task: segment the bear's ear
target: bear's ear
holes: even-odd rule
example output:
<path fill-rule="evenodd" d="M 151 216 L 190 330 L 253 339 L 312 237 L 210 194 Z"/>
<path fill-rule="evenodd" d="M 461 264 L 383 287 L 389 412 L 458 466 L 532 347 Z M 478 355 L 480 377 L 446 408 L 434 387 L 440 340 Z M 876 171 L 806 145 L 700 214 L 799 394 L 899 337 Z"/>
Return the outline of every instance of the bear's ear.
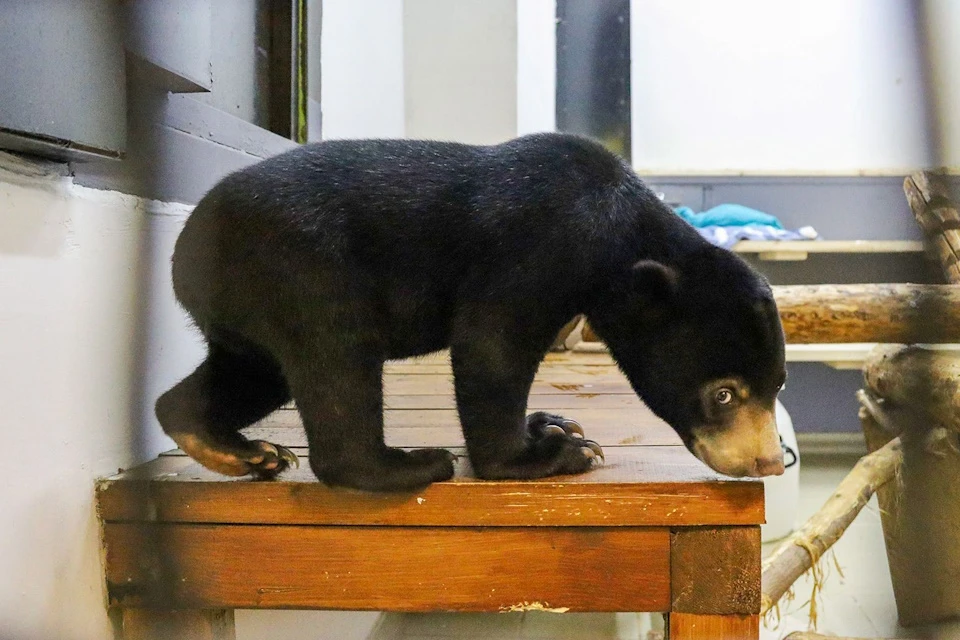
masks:
<path fill-rule="evenodd" d="M 633 265 L 632 274 L 634 289 L 639 295 L 652 302 L 665 303 L 673 300 L 677 292 L 678 282 L 678 274 L 674 269 L 656 261 L 648 260 L 642 260 Z"/>

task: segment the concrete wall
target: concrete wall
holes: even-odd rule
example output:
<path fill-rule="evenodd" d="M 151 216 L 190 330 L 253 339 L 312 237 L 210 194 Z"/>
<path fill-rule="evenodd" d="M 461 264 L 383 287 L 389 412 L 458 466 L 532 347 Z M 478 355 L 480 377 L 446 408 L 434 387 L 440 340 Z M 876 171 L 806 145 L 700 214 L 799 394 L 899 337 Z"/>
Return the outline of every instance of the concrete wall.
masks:
<path fill-rule="evenodd" d="M 142 278 L 151 255 L 145 243 L 151 220 L 141 202 L 133 197 L 74 186 L 69 179 L 25 166 L 0 153 L 0 339 L 0 401 L 4 438 L 8 451 L 0 503 L 4 525 L 0 529 L 0 636 L 7 638 L 51 638 L 103 640 L 112 636 L 104 607 L 99 550 L 99 533 L 92 502 L 95 478 L 150 457 L 167 446 L 158 433 L 138 430 L 142 345 Z M 182 208 L 167 206 L 164 214 L 177 215 Z"/>
<path fill-rule="evenodd" d="M 412 138 L 437 139 L 482 144 L 497 143 L 517 136 L 517 0 L 403 0 L 405 115 L 405 136 Z"/>

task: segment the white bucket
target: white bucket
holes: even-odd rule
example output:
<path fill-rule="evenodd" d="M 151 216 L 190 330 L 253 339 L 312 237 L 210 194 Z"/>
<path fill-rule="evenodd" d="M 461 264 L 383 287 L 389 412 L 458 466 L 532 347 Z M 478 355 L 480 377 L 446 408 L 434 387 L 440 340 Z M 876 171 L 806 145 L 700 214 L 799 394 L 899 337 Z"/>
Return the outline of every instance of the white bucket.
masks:
<path fill-rule="evenodd" d="M 781 403 L 776 401 L 776 419 L 784 451 L 786 469 L 783 475 L 764 478 L 765 496 L 766 524 L 761 527 L 762 542 L 774 541 L 789 535 L 794 529 L 796 524 L 799 500 L 799 484 L 800 456 L 796 436 L 790 416 Z"/>

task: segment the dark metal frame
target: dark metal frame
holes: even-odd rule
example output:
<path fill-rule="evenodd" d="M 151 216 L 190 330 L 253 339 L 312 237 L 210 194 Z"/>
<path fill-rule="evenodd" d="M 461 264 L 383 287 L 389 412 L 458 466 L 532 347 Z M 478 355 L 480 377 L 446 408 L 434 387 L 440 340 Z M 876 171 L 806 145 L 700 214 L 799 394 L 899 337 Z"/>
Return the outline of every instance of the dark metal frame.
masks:
<path fill-rule="evenodd" d="M 557 57 L 556 112 L 558 130 L 581 134 L 594 138 L 629 161 L 631 157 L 630 30 L 630 0 L 557 0 L 556 53 Z"/>

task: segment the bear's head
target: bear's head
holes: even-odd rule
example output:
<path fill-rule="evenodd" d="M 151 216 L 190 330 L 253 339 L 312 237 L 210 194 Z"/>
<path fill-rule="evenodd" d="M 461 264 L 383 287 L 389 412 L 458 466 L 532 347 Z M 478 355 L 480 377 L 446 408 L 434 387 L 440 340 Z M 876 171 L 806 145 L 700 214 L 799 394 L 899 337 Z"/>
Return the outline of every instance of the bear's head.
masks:
<path fill-rule="evenodd" d="M 637 262 L 593 314 L 588 316 L 640 398 L 676 431 L 690 451 L 715 471 L 734 477 L 778 475 L 784 471 L 782 450 L 775 419 L 775 400 L 786 379 L 783 330 L 771 290 L 765 279 L 731 251 L 707 246 L 667 265 L 656 261 Z"/>

